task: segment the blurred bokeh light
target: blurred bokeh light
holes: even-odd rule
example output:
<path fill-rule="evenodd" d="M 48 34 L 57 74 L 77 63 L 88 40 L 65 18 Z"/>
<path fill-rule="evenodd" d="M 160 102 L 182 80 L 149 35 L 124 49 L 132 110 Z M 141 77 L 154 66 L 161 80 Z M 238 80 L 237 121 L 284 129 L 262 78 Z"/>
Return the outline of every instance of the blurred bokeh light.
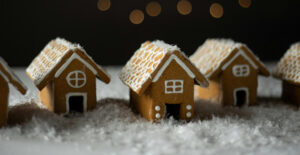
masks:
<path fill-rule="evenodd" d="M 192 11 L 192 5 L 190 1 L 186 0 L 179 0 L 177 4 L 177 11 L 182 15 L 187 15 L 191 13 Z"/>
<path fill-rule="evenodd" d="M 141 24 L 144 20 L 144 14 L 141 10 L 137 9 L 136 9 L 132 11 L 131 12 L 129 16 L 130 21 L 134 24 Z"/>
<path fill-rule="evenodd" d="M 111 5 L 111 1 L 109 0 L 99 0 L 97 4 L 98 9 L 101 11 L 106 11 L 110 9 Z"/>
<path fill-rule="evenodd" d="M 151 1 L 153 2 L 149 2 L 146 7 L 146 13 L 150 16 L 154 17 L 159 15 L 161 13 L 162 9 L 161 5 L 159 5 L 161 4 L 155 1 Z"/>
<path fill-rule="evenodd" d="M 222 17 L 224 12 L 223 7 L 221 4 L 217 3 L 213 3 L 210 7 L 210 10 L 209 8 L 211 16 L 215 18 L 221 18 Z"/>

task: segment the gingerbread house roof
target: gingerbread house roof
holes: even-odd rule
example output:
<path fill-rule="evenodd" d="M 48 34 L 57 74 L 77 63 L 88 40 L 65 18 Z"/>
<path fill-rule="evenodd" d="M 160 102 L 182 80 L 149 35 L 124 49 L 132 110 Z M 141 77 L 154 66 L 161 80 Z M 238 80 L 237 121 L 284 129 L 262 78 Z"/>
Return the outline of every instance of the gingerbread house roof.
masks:
<path fill-rule="evenodd" d="M 106 83 L 109 83 L 110 78 L 106 71 L 99 66 L 95 62 L 86 52 L 79 44 L 73 44 L 65 39 L 57 38 L 57 39 L 50 41 L 33 61 L 26 70 L 28 74 L 35 84 L 40 90 L 46 86 L 49 81 L 55 76 L 56 72 L 61 71 L 63 68 L 65 63 L 69 60 L 74 58 L 78 59 L 84 63 L 87 67 L 93 70 L 95 75 L 101 80 Z"/>
<path fill-rule="evenodd" d="M 269 72 L 264 65 L 253 53 L 245 44 L 234 42 L 233 40 L 227 39 L 207 39 L 204 44 L 199 47 L 196 51 L 190 58 L 193 63 L 199 68 L 201 72 L 207 76 L 209 78 L 210 78 L 216 75 L 221 71 L 223 66 L 227 64 L 230 60 L 234 59 L 237 54 L 241 54 L 243 56 L 254 66 L 258 69 L 260 74 L 267 76 L 269 76 Z"/>
<path fill-rule="evenodd" d="M 200 72 L 189 60 L 184 54 L 178 47 L 167 44 L 162 41 L 155 41 L 151 42 L 147 41 L 141 45 L 141 46 L 134 54 L 121 71 L 120 78 L 123 82 L 125 84 L 131 88 L 131 89 L 139 94 L 143 92 L 149 85 L 156 76 L 160 74 L 159 70 L 164 64 L 169 62 L 167 60 L 171 57 L 176 57 L 176 61 L 180 61 L 185 66 L 184 69 L 189 71 L 188 73 L 194 74 L 194 78 L 197 84 L 204 86 L 208 86 L 208 81 Z"/>
<path fill-rule="evenodd" d="M 27 88 L 21 80 L 16 76 L 12 70 L 8 65 L 3 58 L 0 57 L 0 75 L 3 76 L 3 77 L 6 81 L 10 83 L 23 94 L 26 94 L 27 90 Z"/>
<path fill-rule="evenodd" d="M 293 44 L 287 51 L 281 59 L 273 71 L 273 76 L 291 82 L 295 84 L 300 84 L 300 42 Z"/>

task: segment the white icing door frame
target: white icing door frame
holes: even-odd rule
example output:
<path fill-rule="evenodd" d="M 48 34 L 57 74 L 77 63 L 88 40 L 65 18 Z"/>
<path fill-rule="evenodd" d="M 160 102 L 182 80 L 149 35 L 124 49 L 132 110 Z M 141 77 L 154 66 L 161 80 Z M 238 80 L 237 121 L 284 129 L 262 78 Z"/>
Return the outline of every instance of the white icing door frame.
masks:
<path fill-rule="evenodd" d="M 71 93 L 67 93 L 66 96 L 66 114 L 69 114 L 70 110 L 69 102 L 69 98 L 73 96 L 83 96 L 83 112 L 85 113 L 87 110 L 87 93 L 81 92 L 69 92 Z"/>
<path fill-rule="evenodd" d="M 243 105 L 248 106 L 249 104 L 249 89 L 246 87 L 241 87 L 239 88 L 235 88 L 233 92 L 234 100 L 234 105 L 237 106 L 237 99 L 236 92 L 241 90 L 245 91 L 246 95 L 246 103 Z"/>

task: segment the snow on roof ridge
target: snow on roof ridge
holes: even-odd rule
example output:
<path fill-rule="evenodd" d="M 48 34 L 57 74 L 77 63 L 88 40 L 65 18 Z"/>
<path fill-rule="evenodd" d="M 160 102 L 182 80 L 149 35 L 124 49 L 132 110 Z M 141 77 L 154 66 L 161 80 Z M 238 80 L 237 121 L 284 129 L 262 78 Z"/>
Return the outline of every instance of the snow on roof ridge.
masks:
<path fill-rule="evenodd" d="M 210 38 L 212 39 L 207 39 L 203 44 L 199 46 L 195 53 L 190 56 L 191 61 L 193 62 L 202 73 L 208 76 L 215 72 L 217 68 L 219 68 L 223 61 L 232 53 L 235 48 L 239 49 L 243 46 L 248 48 L 246 49 L 249 49 L 245 44 L 237 42 L 231 39 L 221 38 Z"/>
<path fill-rule="evenodd" d="M 299 77 L 300 71 L 300 60 L 298 60 L 298 57 L 300 57 L 300 42 L 296 42 L 294 43 L 293 43 L 281 58 L 274 69 L 273 70 L 273 75 L 278 78 L 289 81 L 291 81 L 297 84 L 300 84 L 300 75 Z"/>
<path fill-rule="evenodd" d="M 77 43 L 73 43 L 63 38 L 58 37 L 55 39 L 50 41 L 50 42 L 53 41 L 58 42 L 56 43 L 61 44 L 67 47 L 72 50 L 76 49 L 77 48 L 85 52 L 84 48 L 79 44 Z"/>
<path fill-rule="evenodd" d="M 57 38 L 50 41 L 44 48 L 35 58 L 26 70 L 26 72 L 30 75 L 33 80 L 35 85 L 39 85 L 44 79 L 55 67 L 58 63 L 60 63 L 65 55 L 70 52 L 81 52 L 91 60 L 97 67 L 99 66 L 87 53 L 82 47 L 78 44 L 73 43 L 62 38 L 57 37 Z M 100 68 L 99 68 L 101 71 L 108 75 L 104 69 Z M 64 46 L 66 48 L 56 47 L 60 45 Z M 48 53 L 45 53 L 46 50 L 50 50 L 51 52 L 47 54 Z M 53 55 L 49 54 L 52 53 Z"/>
<path fill-rule="evenodd" d="M 135 91 L 138 91 L 149 78 L 153 78 L 151 76 L 152 74 L 157 68 L 161 62 L 169 52 L 171 55 L 174 51 L 178 51 L 182 54 L 184 54 L 176 45 L 172 45 L 168 44 L 163 41 L 159 40 L 154 40 L 156 41 L 147 41 L 141 44 L 140 49 L 136 50 L 132 57 L 131 57 L 122 70 L 120 74 L 120 78 L 123 83 L 128 86 Z"/>
<path fill-rule="evenodd" d="M 240 47 L 244 45 L 246 45 L 240 42 L 237 42 L 232 39 L 228 38 L 210 38 L 205 41 L 206 42 L 212 42 L 210 41 L 215 42 L 221 43 L 226 45 L 231 46 L 234 48 L 236 47 Z"/>
<path fill-rule="evenodd" d="M 161 40 L 155 40 L 150 43 L 154 44 L 156 46 L 167 49 L 169 51 L 167 52 L 172 52 L 177 50 L 178 51 L 180 52 L 180 48 L 176 45 L 174 45 L 168 44 Z"/>

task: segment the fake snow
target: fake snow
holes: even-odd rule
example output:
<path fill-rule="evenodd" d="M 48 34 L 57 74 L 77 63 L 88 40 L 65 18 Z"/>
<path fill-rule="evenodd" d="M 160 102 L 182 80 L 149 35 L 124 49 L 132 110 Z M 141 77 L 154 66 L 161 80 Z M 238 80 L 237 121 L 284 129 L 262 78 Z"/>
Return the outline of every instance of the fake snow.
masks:
<path fill-rule="evenodd" d="M 17 73 L 30 89 L 24 98 L 13 90 L 10 99 L 10 108 L 8 126 L 0 129 L 0 154 L 20 154 L 24 155 L 41 154 L 51 155 L 56 154 L 70 154 L 74 155 L 81 154 L 102 154 L 106 155 L 111 154 L 128 154 L 132 155 L 139 154 L 219 154 L 265 154 L 299 154 L 300 136 L 300 113 L 296 108 L 282 103 L 279 98 L 281 91 L 281 82 L 271 77 L 267 78 L 260 77 L 258 90 L 259 96 L 258 100 L 260 104 L 259 106 L 247 107 L 241 109 L 230 107 L 222 108 L 218 105 L 206 103 L 202 101 L 196 101 L 195 110 L 195 118 L 189 123 L 182 122 L 171 119 L 164 120 L 160 123 L 156 124 L 147 121 L 140 116 L 133 113 L 128 106 L 128 88 L 122 84 L 118 77 L 121 67 L 107 67 L 108 71 L 112 76 L 112 80 L 110 84 L 106 85 L 99 81 L 97 82 L 98 88 L 97 96 L 101 99 L 96 109 L 85 114 L 71 117 L 65 117 L 57 115 L 47 111 L 41 106 L 33 103 L 38 101 L 37 91 L 25 74 L 24 69 L 16 69 Z M 276 65 L 272 64 L 268 64 L 269 69 Z"/>

